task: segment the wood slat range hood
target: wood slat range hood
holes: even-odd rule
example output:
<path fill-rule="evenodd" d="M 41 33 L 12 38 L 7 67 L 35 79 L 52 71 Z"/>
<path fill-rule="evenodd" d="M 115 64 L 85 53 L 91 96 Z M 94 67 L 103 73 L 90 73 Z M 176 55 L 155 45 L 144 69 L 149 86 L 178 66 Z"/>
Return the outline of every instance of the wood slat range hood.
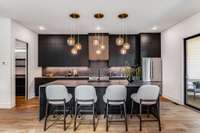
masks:
<path fill-rule="evenodd" d="M 109 60 L 109 35 L 105 33 L 101 34 L 103 33 L 99 34 L 91 33 L 89 35 L 89 60 L 92 61 L 105 61 Z M 93 43 L 94 38 L 95 39 L 97 39 L 101 42 L 99 43 L 105 46 L 105 49 L 103 50 L 101 50 L 101 54 L 97 54 L 96 51 L 101 48 L 99 46 L 95 46 Z"/>

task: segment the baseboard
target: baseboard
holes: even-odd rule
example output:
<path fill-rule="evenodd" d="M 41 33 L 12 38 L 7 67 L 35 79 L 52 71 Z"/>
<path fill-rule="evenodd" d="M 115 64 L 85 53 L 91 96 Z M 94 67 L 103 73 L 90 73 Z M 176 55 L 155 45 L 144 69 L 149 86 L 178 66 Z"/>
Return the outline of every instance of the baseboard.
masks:
<path fill-rule="evenodd" d="M 14 105 L 10 104 L 4 104 L 0 103 L 0 109 L 10 109 L 14 107 Z"/>
<path fill-rule="evenodd" d="M 177 104 L 184 105 L 183 102 L 177 99 L 175 99 L 169 96 L 162 96 L 165 98 Z"/>

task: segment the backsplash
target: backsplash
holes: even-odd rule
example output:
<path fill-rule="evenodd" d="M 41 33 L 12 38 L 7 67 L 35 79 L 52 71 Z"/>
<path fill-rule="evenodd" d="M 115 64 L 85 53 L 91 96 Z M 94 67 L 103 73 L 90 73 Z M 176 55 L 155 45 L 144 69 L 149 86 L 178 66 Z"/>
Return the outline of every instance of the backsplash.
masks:
<path fill-rule="evenodd" d="M 89 67 L 50 67 L 42 68 L 42 76 L 52 77 L 59 76 L 83 76 L 98 77 L 102 77 L 106 76 L 111 77 L 124 77 L 123 68 L 125 67 L 108 67 L 108 62 L 106 61 L 92 61 L 89 63 Z"/>

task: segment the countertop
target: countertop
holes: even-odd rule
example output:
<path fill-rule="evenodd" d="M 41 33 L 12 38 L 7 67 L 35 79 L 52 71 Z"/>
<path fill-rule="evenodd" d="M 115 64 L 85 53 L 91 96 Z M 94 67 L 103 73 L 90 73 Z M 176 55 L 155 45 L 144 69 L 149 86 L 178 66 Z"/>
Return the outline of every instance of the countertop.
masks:
<path fill-rule="evenodd" d="M 58 80 L 51 82 L 41 85 L 39 86 L 41 87 L 45 87 L 49 85 L 63 85 L 67 87 L 75 87 L 79 85 L 91 85 L 95 87 L 106 87 L 110 85 L 117 85 L 117 84 L 121 85 L 125 85 L 127 87 L 138 87 L 142 85 L 149 84 L 157 85 L 161 87 L 162 83 L 163 82 L 157 81 L 159 82 L 155 81 L 151 82 L 137 81 L 133 81 L 132 83 L 128 83 L 128 81 L 126 80 L 117 80 L 101 81 L 96 81 L 80 80 L 72 80 L 68 79 L 70 80 Z"/>

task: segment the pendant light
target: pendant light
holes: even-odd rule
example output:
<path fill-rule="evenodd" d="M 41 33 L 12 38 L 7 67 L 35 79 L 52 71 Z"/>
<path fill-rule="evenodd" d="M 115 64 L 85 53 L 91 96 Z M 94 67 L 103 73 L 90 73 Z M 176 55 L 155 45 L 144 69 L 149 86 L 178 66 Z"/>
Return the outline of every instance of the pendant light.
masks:
<path fill-rule="evenodd" d="M 125 43 L 123 44 L 123 48 L 127 50 L 131 49 L 130 48 L 130 44 L 128 42 L 128 36 L 126 35 Z"/>
<path fill-rule="evenodd" d="M 120 36 L 116 39 L 116 45 L 118 46 L 122 46 L 124 43 L 124 38 Z"/>
<path fill-rule="evenodd" d="M 82 45 L 81 45 L 80 41 L 79 37 L 80 39 L 79 32 L 78 30 L 78 40 L 74 47 L 78 50 L 81 50 L 82 49 Z"/>
<path fill-rule="evenodd" d="M 93 41 L 93 45 L 97 47 L 96 52 L 97 55 L 100 55 L 101 54 L 103 50 L 105 50 L 106 47 L 105 46 L 103 43 L 103 33 L 102 35 L 98 33 L 96 34 L 95 32 L 95 37 Z M 94 18 L 96 18 L 98 20 L 103 18 L 104 17 L 103 13 L 96 13 L 95 15 L 94 13 Z M 99 26 L 97 30 L 98 30 L 99 32 L 100 28 Z"/>
<path fill-rule="evenodd" d="M 79 52 L 78 51 L 75 47 L 71 49 L 71 52 L 74 56 L 75 55 Z"/>
<path fill-rule="evenodd" d="M 75 44 L 75 38 L 72 36 L 70 36 L 67 40 L 68 45 L 70 46 L 74 46 Z"/>
<path fill-rule="evenodd" d="M 121 20 L 123 20 L 123 25 L 122 23 L 123 26 L 122 31 L 124 31 L 124 36 L 123 33 L 121 36 L 120 34 L 118 38 L 116 38 L 116 44 L 117 46 L 121 46 L 120 53 L 123 55 L 125 55 L 130 48 L 130 44 L 128 42 L 128 37 L 127 33 L 125 33 L 126 32 L 126 28 L 124 22 L 124 21 L 128 16 L 128 14 L 126 13 L 122 13 L 118 15 L 118 18 Z"/>
<path fill-rule="evenodd" d="M 120 51 L 121 54 L 124 55 L 128 52 L 127 51 L 125 48 L 121 48 Z"/>
<path fill-rule="evenodd" d="M 67 42 L 69 46 L 73 46 L 72 50 L 71 48 L 71 52 L 73 55 L 77 55 L 78 54 L 78 50 L 79 52 L 82 48 L 82 46 L 79 39 L 79 33 L 77 29 L 77 41 L 74 34 L 74 37 L 72 34 L 67 40 Z M 72 18 L 73 20 L 77 19 L 76 20 L 80 18 L 80 15 L 77 13 L 72 13 L 69 15 L 71 19 Z M 76 27 L 78 26 L 73 26 Z M 74 25 L 74 22 L 73 23 Z"/>
<path fill-rule="evenodd" d="M 98 37 L 98 35 L 97 37 L 95 32 L 95 38 L 93 39 L 93 43 L 91 43 L 95 46 L 98 46 L 100 43 Z"/>
<path fill-rule="evenodd" d="M 127 41 L 126 43 L 124 43 L 123 47 L 124 49 L 129 50 L 130 49 L 130 45 Z"/>

